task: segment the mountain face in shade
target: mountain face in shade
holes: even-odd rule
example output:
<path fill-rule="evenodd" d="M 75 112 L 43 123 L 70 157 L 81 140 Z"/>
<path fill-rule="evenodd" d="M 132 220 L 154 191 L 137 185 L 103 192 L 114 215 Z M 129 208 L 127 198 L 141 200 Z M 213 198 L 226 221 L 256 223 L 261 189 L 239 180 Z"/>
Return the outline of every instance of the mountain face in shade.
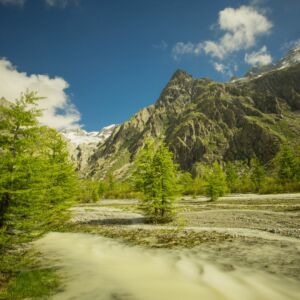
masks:
<path fill-rule="evenodd" d="M 88 161 L 88 165 L 86 169 L 87 175 L 102 179 L 108 172 L 113 172 L 116 176 L 122 178 L 128 176 L 137 153 L 142 148 L 146 138 L 151 137 L 158 141 L 163 136 L 181 169 L 190 170 L 196 162 L 210 163 L 216 160 L 229 160 L 250 159 L 255 156 L 264 163 L 270 161 L 277 153 L 282 143 L 300 143 L 300 64 L 296 58 L 299 50 L 289 52 L 286 57 L 279 61 L 276 68 L 253 77 L 249 77 L 226 83 L 215 82 L 206 78 L 198 79 L 181 70 L 176 71 L 164 89 L 155 104 L 141 110 L 124 123 L 118 126 L 107 140 L 99 145 Z"/>

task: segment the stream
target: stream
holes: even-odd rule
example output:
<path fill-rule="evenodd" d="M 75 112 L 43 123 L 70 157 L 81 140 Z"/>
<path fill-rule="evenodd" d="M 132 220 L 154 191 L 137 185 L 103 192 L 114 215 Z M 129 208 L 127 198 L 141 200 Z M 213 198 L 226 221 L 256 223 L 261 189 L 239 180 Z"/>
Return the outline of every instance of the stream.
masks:
<path fill-rule="evenodd" d="M 241 300 L 283 300 L 300 299 L 300 286 L 298 281 L 284 277 L 275 276 L 258 270 L 234 267 L 234 268 L 225 269 L 205 260 L 198 255 L 197 250 L 155 250 L 134 246 L 129 246 L 114 240 L 90 234 L 76 233 L 50 233 L 35 243 L 35 245 L 51 263 L 59 268 L 64 278 L 64 289 L 51 299 L 56 300 L 165 300 Z"/>

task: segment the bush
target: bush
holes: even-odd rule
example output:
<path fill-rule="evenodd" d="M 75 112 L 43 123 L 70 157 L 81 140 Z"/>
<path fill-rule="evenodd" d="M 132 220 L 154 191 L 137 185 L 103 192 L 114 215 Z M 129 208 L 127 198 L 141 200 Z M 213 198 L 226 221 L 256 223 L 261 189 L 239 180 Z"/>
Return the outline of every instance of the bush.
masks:
<path fill-rule="evenodd" d="M 88 179 L 81 179 L 79 182 L 79 189 L 78 193 L 77 200 L 82 203 L 89 203 L 96 202 L 100 199 L 98 191 L 99 187 L 99 182 Z"/>

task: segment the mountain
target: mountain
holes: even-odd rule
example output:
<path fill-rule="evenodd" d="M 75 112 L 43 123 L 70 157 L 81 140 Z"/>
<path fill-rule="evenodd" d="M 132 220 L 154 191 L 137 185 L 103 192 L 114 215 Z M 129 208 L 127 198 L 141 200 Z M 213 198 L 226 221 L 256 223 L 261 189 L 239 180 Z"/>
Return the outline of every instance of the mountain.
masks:
<path fill-rule="evenodd" d="M 61 131 L 61 132 L 66 139 L 71 143 L 76 146 L 83 144 L 96 144 L 104 142 L 111 134 L 114 129 L 117 125 L 113 124 L 103 128 L 98 132 L 94 131 L 95 132 L 88 132 L 79 128 L 73 129 L 66 129 Z"/>
<path fill-rule="evenodd" d="M 298 63 L 300 63 L 300 44 L 299 42 L 296 46 L 289 50 L 285 56 L 281 59 L 278 62 L 262 66 L 254 67 L 251 69 L 249 71 L 246 75 L 246 77 L 259 77 L 268 72 L 284 69 L 294 65 Z"/>
<path fill-rule="evenodd" d="M 87 171 L 86 169 L 88 164 L 87 164 L 89 159 L 97 148 L 97 146 L 105 142 L 110 136 L 114 130 L 118 126 L 113 124 L 103 128 L 98 132 L 88 132 L 79 128 L 73 129 L 67 129 L 60 132 L 66 140 L 68 144 L 68 148 L 71 158 L 76 164 L 77 169 L 81 175 L 85 175 Z"/>
<path fill-rule="evenodd" d="M 175 159 L 182 169 L 190 171 L 196 162 L 210 163 L 216 160 L 226 160 L 249 159 L 255 156 L 264 163 L 268 163 L 277 153 L 281 143 L 287 142 L 296 144 L 300 142 L 300 64 L 293 60 L 294 52 L 289 52 L 287 56 L 277 63 L 277 67 L 256 77 L 250 77 L 226 83 L 215 82 L 207 78 L 197 79 L 182 70 L 177 70 L 163 90 L 155 104 L 141 110 L 120 126 L 116 127 L 112 134 L 104 143 L 100 144 L 89 159 L 87 169 L 88 175 L 97 178 L 102 178 L 109 172 L 113 172 L 116 177 L 124 177 L 129 174 L 136 155 L 143 145 L 147 137 L 152 137 L 157 140 L 162 136 L 174 154 Z"/>

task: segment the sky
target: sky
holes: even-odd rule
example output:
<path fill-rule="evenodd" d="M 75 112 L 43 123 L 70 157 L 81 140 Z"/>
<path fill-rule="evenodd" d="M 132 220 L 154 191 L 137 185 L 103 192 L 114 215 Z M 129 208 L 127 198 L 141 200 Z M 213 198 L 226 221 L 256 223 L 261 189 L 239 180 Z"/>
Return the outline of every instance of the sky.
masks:
<path fill-rule="evenodd" d="M 124 122 L 139 110 L 155 102 L 172 75 L 178 69 L 183 69 L 196 78 L 208 77 L 217 81 L 227 81 L 233 76 L 242 76 L 250 67 L 268 64 L 282 57 L 287 50 L 300 41 L 300 0 L 254 0 L 250 1 L 236 0 L 229 1 L 193 0 L 0 0 L 0 97 L 13 101 L 25 90 L 33 90 L 46 99 L 41 100 L 40 106 L 44 111 L 41 122 L 57 129 L 75 128 L 79 126 L 89 131 L 97 131 L 108 124 Z"/>

